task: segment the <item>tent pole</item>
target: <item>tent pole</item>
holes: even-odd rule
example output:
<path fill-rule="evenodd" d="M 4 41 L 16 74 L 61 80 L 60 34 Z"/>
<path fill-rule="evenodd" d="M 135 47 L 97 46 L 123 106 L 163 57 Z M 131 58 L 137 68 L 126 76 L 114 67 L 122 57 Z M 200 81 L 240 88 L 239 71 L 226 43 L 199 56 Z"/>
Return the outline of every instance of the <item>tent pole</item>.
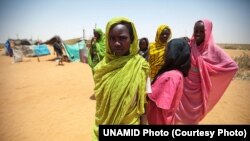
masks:
<path fill-rule="evenodd" d="M 37 57 L 37 61 L 40 62 L 39 55 Z M 39 48 L 39 44 L 40 44 L 38 39 L 38 46 Z"/>

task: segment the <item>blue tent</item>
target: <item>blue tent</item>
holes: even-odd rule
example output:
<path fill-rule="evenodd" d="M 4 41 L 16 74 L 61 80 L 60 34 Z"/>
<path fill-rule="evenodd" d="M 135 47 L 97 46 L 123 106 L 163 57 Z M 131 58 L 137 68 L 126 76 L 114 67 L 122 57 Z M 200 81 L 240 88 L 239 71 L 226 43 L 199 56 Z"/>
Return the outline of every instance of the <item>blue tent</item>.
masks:
<path fill-rule="evenodd" d="M 66 53 L 68 57 L 71 62 L 79 62 L 81 60 L 80 57 L 80 50 L 86 50 L 85 53 L 86 51 L 86 55 L 87 53 L 87 49 L 86 45 L 84 41 L 82 41 L 71 45 L 67 44 L 64 43 L 63 46 L 64 44 L 64 48 Z"/>
<path fill-rule="evenodd" d="M 46 44 L 42 44 L 40 45 L 36 45 L 34 48 L 35 56 L 40 56 L 49 55 L 50 53 L 50 52 Z"/>

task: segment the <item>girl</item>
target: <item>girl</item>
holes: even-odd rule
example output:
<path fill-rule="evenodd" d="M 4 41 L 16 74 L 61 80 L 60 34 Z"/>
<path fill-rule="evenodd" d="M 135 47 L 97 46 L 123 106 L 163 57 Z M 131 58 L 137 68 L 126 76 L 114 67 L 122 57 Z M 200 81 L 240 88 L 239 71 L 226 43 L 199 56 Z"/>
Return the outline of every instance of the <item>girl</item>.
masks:
<path fill-rule="evenodd" d="M 183 89 L 184 77 L 186 77 L 190 68 L 190 48 L 187 41 L 183 38 L 178 39 L 173 39 L 168 43 L 168 47 L 165 48 L 165 62 L 163 66 L 155 77 L 152 83 L 152 93 L 148 95 L 149 100 L 148 103 L 147 112 L 148 124 L 176 124 L 176 111 L 183 93 Z"/>

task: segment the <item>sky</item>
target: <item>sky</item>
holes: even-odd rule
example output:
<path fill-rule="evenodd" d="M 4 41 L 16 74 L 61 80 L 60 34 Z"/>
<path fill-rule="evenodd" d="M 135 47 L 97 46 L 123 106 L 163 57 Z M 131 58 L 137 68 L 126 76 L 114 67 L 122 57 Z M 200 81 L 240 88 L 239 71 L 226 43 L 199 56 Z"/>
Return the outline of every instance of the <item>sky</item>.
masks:
<path fill-rule="evenodd" d="M 193 28 L 196 21 L 203 19 L 210 19 L 213 23 L 213 34 L 215 42 L 220 43 L 229 43 L 250 44 L 250 0 L 0 0 L 0 43 L 4 43 L 9 38 L 29 39 L 46 41 L 56 35 L 58 35 L 64 40 L 83 36 L 83 29 L 85 32 L 85 38 L 90 39 L 93 35 L 93 29 L 96 27 L 100 28 L 105 32 L 107 22 L 114 17 L 120 16 L 129 18 L 135 24 L 137 32 L 139 38 L 143 37 L 147 37 L 150 42 L 154 42 L 155 37 L 158 26 L 162 24 L 167 24 L 172 30 L 172 38 L 174 38 L 186 36 L 191 37 L 193 32 Z"/>

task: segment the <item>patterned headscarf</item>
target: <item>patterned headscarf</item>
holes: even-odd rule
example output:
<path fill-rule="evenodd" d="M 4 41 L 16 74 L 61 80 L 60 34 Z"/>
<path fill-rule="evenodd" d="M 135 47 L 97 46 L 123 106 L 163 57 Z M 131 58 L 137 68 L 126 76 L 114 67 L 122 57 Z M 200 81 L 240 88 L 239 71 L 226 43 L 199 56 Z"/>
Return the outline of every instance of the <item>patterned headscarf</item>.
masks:
<path fill-rule="evenodd" d="M 153 80 L 155 76 L 164 63 L 164 56 L 165 48 L 169 39 L 171 39 L 172 35 L 172 32 L 169 26 L 167 25 L 160 25 L 157 30 L 156 36 L 155 38 L 155 42 L 150 44 L 149 51 L 149 62 L 151 71 L 150 74 L 151 80 Z M 168 40 L 164 43 L 163 44 L 160 40 L 160 36 L 163 30 L 164 30 L 167 29 L 171 32 L 170 33 Z"/>
<path fill-rule="evenodd" d="M 162 74 L 167 71 L 173 70 L 175 69 L 180 71 L 183 75 L 185 78 L 188 74 L 188 72 L 190 68 L 191 63 L 190 54 L 190 47 L 187 41 L 183 38 L 174 38 L 176 39 L 172 39 L 168 44 L 168 48 L 164 49 L 169 51 L 164 55 L 165 64 L 164 62 L 164 64 L 155 77 L 154 81 L 152 83 Z"/>

